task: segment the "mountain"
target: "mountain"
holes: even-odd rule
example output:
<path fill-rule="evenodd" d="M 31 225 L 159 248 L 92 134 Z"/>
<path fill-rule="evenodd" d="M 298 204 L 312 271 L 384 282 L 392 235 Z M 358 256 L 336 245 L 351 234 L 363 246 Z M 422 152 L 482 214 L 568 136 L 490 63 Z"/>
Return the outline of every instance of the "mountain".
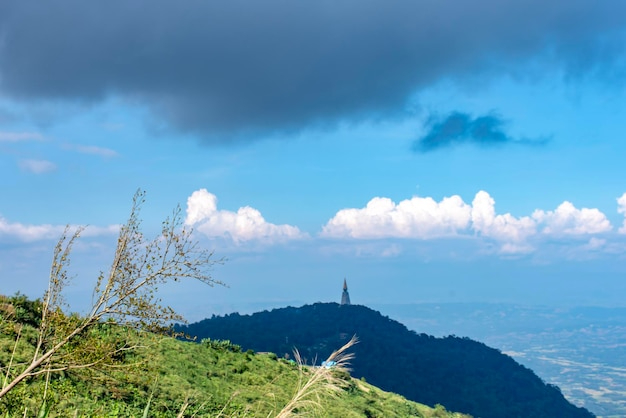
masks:
<path fill-rule="evenodd" d="M 430 405 L 441 404 L 451 409 L 483 418 L 524 417 L 590 418 L 593 414 L 568 402 L 557 387 L 545 383 L 529 369 L 522 366 L 506 355 L 479 342 L 454 336 L 439 338 L 410 331 L 403 325 L 365 306 L 318 303 L 297 308 L 291 307 L 245 315 L 233 314 L 208 319 L 179 328 L 185 333 L 200 338 L 228 339 L 246 349 L 273 352 L 286 357 L 291 356 L 295 347 L 309 361 L 326 358 L 330 352 L 355 334 L 360 342 L 354 348 L 355 358 L 351 363 L 353 376 L 363 378 L 382 389 L 398 393 L 414 401 Z"/>

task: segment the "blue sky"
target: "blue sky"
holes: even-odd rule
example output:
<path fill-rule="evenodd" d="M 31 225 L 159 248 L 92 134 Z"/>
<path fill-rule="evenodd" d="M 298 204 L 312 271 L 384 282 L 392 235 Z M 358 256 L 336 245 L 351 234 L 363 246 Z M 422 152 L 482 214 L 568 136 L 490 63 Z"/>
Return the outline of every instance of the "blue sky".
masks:
<path fill-rule="evenodd" d="M 161 221 L 180 203 L 200 243 L 229 261 L 214 269 L 214 277 L 227 283 L 229 288 L 208 288 L 192 283 L 167 289 L 165 298 L 193 319 L 233 310 L 243 311 L 340 299 L 342 280 L 346 276 L 354 303 L 483 301 L 531 304 L 624 306 L 626 241 L 626 124 L 625 57 L 626 5 L 605 1 L 477 1 L 470 4 L 448 1 L 384 1 L 298 2 L 271 0 L 257 4 L 189 1 L 183 6 L 164 1 L 88 3 L 74 0 L 59 6 L 10 1 L 0 6 L 0 292 L 40 296 L 45 289 L 53 247 L 65 225 L 89 225 L 73 256 L 74 280 L 67 299 L 76 310 L 85 305 L 97 273 L 109 265 L 118 226 L 126 220 L 134 192 L 140 187 L 148 193 L 142 213 L 146 234 L 157 234 Z"/>

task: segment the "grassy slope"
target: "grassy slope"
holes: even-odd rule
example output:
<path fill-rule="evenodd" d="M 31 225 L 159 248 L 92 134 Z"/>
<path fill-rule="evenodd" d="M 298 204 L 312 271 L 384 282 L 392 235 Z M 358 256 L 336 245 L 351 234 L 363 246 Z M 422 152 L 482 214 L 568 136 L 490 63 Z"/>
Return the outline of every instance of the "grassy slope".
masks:
<path fill-rule="evenodd" d="M 141 417 L 149 401 L 149 417 L 175 417 L 186 404 L 185 416 L 212 417 L 273 417 L 288 401 L 295 391 L 299 375 L 297 366 L 273 355 L 235 352 L 228 345 L 191 343 L 166 338 L 122 332 L 115 337 L 139 341 L 145 348 L 120 360 L 120 367 L 111 368 L 103 372 L 91 370 L 53 374 L 48 392 L 48 403 L 51 409 L 49 416 Z M 368 384 L 345 375 L 347 386 L 336 398 L 322 398 L 323 409 L 317 412 L 316 416 L 331 417 L 462 417 L 465 415 L 448 413 L 442 408 L 433 409 L 407 400 L 398 395 L 385 392 Z M 0 402 L 0 416 L 25 416 L 35 416 L 43 401 L 44 378 L 37 378 L 19 386 Z M 25 362 L 33 351 L 35 329 L 24 326 L 14 360 Z M 10 358 L 16 337 L 14 332 L 0 334 L 0 365 L 3 375 Z"/>

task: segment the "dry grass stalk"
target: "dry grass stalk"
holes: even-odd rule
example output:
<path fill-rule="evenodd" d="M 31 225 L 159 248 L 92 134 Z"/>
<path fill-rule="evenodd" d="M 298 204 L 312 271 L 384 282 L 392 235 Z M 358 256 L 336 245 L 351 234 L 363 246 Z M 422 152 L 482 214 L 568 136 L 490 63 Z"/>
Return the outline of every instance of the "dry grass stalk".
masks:
<path fill-rule="evenodd" d="M 322 396 L 338 396 L 338 395 L 347 382 L 336 375 L 336 371 L 347 371 L 349 362 L 355 356 L 351 353 L 347 353 L 347 350 L 358 342 L 357 338 L 354 335 L 345 345 L 331 354 L 326 361 L 326 364 L 333 364 L 333 367 L 311 367 L 304 364 L 298 350 L 294 351 L 299 370 L 299 378 L 296 392 L 292 398 L 278 414 L 275 418 L 285 418 L 292 417 L 298 410 L 311 410 L 316 411 L 322 408 L 321 400 Z"/>

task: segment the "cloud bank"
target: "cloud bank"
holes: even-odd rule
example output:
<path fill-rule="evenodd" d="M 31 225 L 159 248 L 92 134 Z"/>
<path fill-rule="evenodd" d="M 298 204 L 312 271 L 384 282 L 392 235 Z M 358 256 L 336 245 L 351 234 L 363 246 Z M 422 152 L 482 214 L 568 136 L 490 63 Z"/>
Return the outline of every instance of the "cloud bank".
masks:
<path fill-rule="evenodd" d="M 586 241 L 584 248 L 595 251 L 608 246 L 606 236 L 597 236 L 613 231 L 612 225 L 604 214 L 596 208 L 576 208 L 571 202 L 565 201 L 552 211 L 536 210 L 529 216 L 516 217 L 508 213 L 500 214 L 496 213 L 495 200 L 485 191 L 479 191 L 468 204 L 458 195 L 445 197 L 439 202 L 430 197 L 415 197 L 396 203 L 389 198 L 375 197 L 362 208 L 349 208 L 340 210 L 321 228 L 319 238 L 335 240 L 352 240 L 366 243 L 376 241 L 386 244 L 384 256 L 397 255 L 402 249 L 395 243 L 384 243 L 389 239 L 421 240 L 444 239 L 480 240 L 495 243 L 500 253 L 509 254 L 527 253 L 536 250 L 545 239 Z M 218 209 L 216 196 L 205 189 L 198 189 L 187 198 L 185 225 L 191 226 L 199 233 L 211 239 L 226 239 L 238 245 L 248 243 L 270 245 L 308 239 L 309 235 L 295 226 L 268 223 L 258 210 L 248 206 L 239 208 L 236 212 Z M 9 238 L 24 242 L 59 239 L 66 226 L 48 224 L 32 225 L 9 221 L 0 215 L 0 239 Z M 103 236 L 119 233 L 119 224 L 102 227 L 88 227 L 81 235 L 86 237 Z M 618 212 L 626 216 L 626 192 L 618 200 Z M 626 220 L 618 232 L 626 235 Z M 78 226 L 70 226 L 70 231 L 74 231 Z"/>
<path fill-rule="evenodd" d="M 420 238 L 424 239 L 456 235 L 462 230 L 466 229 L 471 217 L 471 207 L 463 202 L 459 196 L 453 196 L 437 202 L 431 198 L 415 197 L 409 200 L 404 200 L 396 205 L 391 199 L 378 197 L 373 198 L 363 209 L 342 209 L 323 227 L 322 236 L 339 238 L 346 237 L 364 239 L 393 237 L 398 238 Z"/>
<path fill-rule="evenodd" d="M 605 215 L 597 209 L 582 208 L 578 209 L 570 202 L 564 202 L 553 211 L 536 210 L 531 216 L 517 217 L 510 214 L 496 214 L 495 201 L 486 191 L 478 191 L 470 205 L 465 203 L 459 195 L 444 198 L 439 203 L 429 197 L 414 197 L 396 204 L 388 198 L 375 197 L 363 208 L 341 209 L 322 229 L 321 236 L 329 238 L 381 239 L 392 238 L 429 239 L 447 237 L 482 237 L 501 243 L 500 252 L 509 253 L 527 252 L 532 250 L 531 239 L 541 236 L 587 236 L 611 231 L 612 227 Z M 623 197 L 624 208 L 626 208 L 626 193 Z"/>
<path fill-rule="evenodd" d="M 626 25 L 626 3 L 606 0 L 565 0 L 457 1 L 371 0 L 311 1 L 267 0 L 262 2 L 186 0 L 185 4 L 163 0 L 87 2 L 80 0 L 68 0 L 60 4 L 45 2 L 34 5 L 26 1 L 10 0 L 0 3 L 0 94 L 20 102 L 60 101 L 98 103 L 113 95 L 148 107 L 157 120 L 176 130 L 199 133 L 209 140 L 222 141 L 237 135 L 293 129 L 402 112 L 408 98 L 418 90 L 442 79 L 461 80 L 468 74 L 515 73 L 522 76 L 533 71 L 539 75 L 554 70 L 569 77 L 581 74 L 620 74 L 611 70 L 624 59 L 624 32 Z"/>
<path fill-rule="evenodd" d="M 548 211 L 536 210 L 532 216 L 537 223 L 546 225 L 541 232 L 545 234 L 556 235 L 570 235 L 593 234 L 607 232 L 612 229 L 611 225 L 605 215 L 597 209 L 582 208 L 577 210 L 571 202 L 565 201 L 553 211 Z"/>
<path fill-rule="evenodd" d="M 186 218 L 185 223 L 206 236 L 212 238 L 228 238 L 237 243 L 255 241 L 270 244 L 305 238 L 305 234 L 296 227 L 288 225 L 277 225 L 267 222 L 258 210 L 248 206 L 239 208 L 237 212 L 217 209 L 217 197 L 205 189 L 201 189 L 192 193 L 187 201 Z"/>
<path fill-rule="evenodd" d="M 0 238 L 7 238 L 16 239 L 22 242 L 33 242 L 45 240 L 58 240 L 66 229 L 65 225 L 54 225 L 48 224 L 32 225 L 15 222 L 10 222 L 0 215 Z M 120 225 L 111 225 L 104 227 L 100 227 L 88 226 L 80 236 L 86 237 L 105 236 L 119 233 Z M 74 225 L 68 228 L 71 234 L 79 227 Z"/>

